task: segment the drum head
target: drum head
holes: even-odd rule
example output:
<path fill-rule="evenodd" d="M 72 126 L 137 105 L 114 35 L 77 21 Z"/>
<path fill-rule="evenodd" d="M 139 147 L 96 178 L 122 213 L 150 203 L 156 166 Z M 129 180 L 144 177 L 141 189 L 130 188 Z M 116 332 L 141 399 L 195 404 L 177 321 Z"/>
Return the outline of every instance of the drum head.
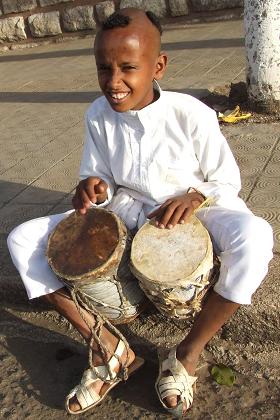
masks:
<path fill-rule="evenodd" d="M 114 252 L 118 244 L 121 232 L 119 222 L 114 214 L 105 210 L 92 208 L 85 215 L 81 215 L 75 212 L 59 223 L 49 239 L 47 254 L 49 263 L 56 274 L 67 279 L 73 279 L 81 275 L 91 272 L 106 263 L 110 258 Z"/>
<path fill-rule="evenodd" d="M 137 233 L 133 240 L 131 251 L 131 269 L 135 276 L 141 280 L 174 287 L 174 284 L 181 285 L 197 278 L 201 275 L 207 273 L 211 268 L 213 264 L 213 259 L 212 244 L 208 232 L 196 217 L 192 216 L 189 222 L 185 224 L 178 224 L 172 229 L 160 229 L 154 225 L 153 221 L 145 224 Z"/>

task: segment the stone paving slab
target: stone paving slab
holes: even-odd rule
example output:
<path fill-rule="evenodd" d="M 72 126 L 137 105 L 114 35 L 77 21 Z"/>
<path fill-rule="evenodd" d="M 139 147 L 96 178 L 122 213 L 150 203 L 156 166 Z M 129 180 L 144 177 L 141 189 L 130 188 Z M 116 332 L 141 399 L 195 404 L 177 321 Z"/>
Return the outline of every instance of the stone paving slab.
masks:
<path fill-rule="evenodd" d="M 264 218 L 271 224 L 274 232 L 274 239 L 275 243 L 274 248 L 275 252 L 280 252 L 280 213 L 279 209 L 280 197 L 280 164 L 279 166 L 280 156 L 279 150 L 280 146 L 280 123 L 262 124 L 256 124 L 244 123 L 237 126 L 223 126 L 222 130 L 227 138 L 240 168 L 242 181 L 242 186 L 241 196 L 246 202 L 248 206 L 255 214 Z"/>

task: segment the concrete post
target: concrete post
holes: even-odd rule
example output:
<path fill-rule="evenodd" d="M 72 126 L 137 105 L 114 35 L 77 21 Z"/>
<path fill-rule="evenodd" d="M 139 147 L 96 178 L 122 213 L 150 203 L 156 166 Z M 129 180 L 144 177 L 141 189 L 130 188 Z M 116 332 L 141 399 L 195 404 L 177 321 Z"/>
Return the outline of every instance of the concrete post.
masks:
<path fill-rule="evenodd" d="M 253 109 L 264 112 L 273 113 L 279 111 L 280 107 L 280 4 L 279 0 L 245 0 L 244 7 L 245 40 L 247 64 L 247 83 L 249 100 Z"/>

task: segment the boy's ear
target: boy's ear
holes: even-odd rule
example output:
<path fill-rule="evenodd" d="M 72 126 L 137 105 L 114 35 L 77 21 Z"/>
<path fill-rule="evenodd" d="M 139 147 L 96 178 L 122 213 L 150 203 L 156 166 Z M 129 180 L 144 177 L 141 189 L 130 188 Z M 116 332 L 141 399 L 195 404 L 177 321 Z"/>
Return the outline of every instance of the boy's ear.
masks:
<path fill-rule="evenodd" d="M 161 52 L 157 59 L 156 68 L 155 72 L 154 79 L 159 80 L 163 78 L 167 64 L 167 55 L 163 52 Z"/>

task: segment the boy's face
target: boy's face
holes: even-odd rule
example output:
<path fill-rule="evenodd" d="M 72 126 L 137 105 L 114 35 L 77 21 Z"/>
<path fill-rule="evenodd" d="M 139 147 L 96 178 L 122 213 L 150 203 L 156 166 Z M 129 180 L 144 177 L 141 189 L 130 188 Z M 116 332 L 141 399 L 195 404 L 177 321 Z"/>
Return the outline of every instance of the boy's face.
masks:
<path fill-rule="evenodd" d="M 157 43 L 151 44 L 151 37 L 147 36 L 135 28 L 131 24 L 124 28 L 116 28 L 100 32 L 95 43 L 95 57 L 98 74 L 99 86 L 113 109 L 118 112 L 124 112 L 130 110 L 139 110 L 153 102 L 154 98 L 153 83 L 153 79 L 159 80 L 163 76 L 166 65 L 166 55 L 158 53 Z"/>

